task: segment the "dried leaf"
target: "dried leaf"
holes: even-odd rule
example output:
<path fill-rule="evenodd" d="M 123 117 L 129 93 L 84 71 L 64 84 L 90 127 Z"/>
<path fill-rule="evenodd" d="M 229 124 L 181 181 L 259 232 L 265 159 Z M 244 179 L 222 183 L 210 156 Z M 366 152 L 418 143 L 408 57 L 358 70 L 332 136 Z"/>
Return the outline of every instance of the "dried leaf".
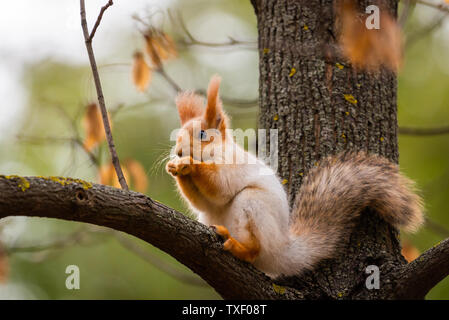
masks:
<path fill-rule="evenodd" d="M 159 67 L 162 65 L 162 62 L 168 60 L 177 56 L 175 44 L 171 37 L 163 32 L 159 30 L 154 28 L 150 28 L 145 32 L 144 36 L 146 43 L 146 50 L 154 66 Z"/>
<path fill-rule="evenodd" d="M 9 265 L 8 258 L 4 249 L 3 248 L 1 242 L 0 244 L 0 283 L 4 283 L 7 281 L 9 273 Z"/>
<path fill-rule="evenodd" d="M 133 81 L 137 88 L 141 92 L 146 90 L 151 80 L 151 71 L 148 65 L 145 61 L 143 54 L 139 51 L 134 54 L 134 62 L 133 66 L 132 75 Z"/>
<path fill-rule="evenodd" d="M 131 180 L 135 190 L 140 192 L 143 193 L 146 191 L 148 184 L 148 179 L 144 168 L 141 163 L 133 159 L 128 159 L 125 164 L 126 168 L 130 174 Z"/>
<path fill-rule="evenodd" d="M 402 246 L 402 254 L 407 261 L 410 262 L 414 260 L 419 257 L 420 253 L 418 249 L 412 245 L 409 241 L 403 241 Z"/>
<path fill-rule="evenodd" d="M 353 1 L 344 1 L 344 5 L 340 8 L 341 22 L 341 35 L 339 40 L 344 55 L 351 61 L 352 65 L 356 68 L 368 70 L 378 70 L 382 65 L 393 71 L 397 71 L 402 63 L 402 37 L 400 29 L 394 18 L 390 15 L 386 9 L 380 9 L 379 29 L 368 29 L 365 24 L 367 15 L 358 15 Z"/>
<path fill-rule="evenodd" d="M 111 161 L 110 163 L 104 164 L 102 165 L 99 170 L 99 183 L 105 185 L 109 185 L 117 188 L 121 188 L 115 169 Z M 122 165 L 122 171 L 126 181 L 129 181 L 129 177 L 128 172 Z"/>
<path fill-rule="evenodd" d="M 85 139 L 83 143 L 85 148 L 90 151 L 106 139 L 102 117 L 100 110 L 96 103 L 91 103 L 86 107 L 86 111 L 83 118 L 83 125 L 85 132 Z M 108 114 L 109 122 L 112 128 L 112 123 Z"/>

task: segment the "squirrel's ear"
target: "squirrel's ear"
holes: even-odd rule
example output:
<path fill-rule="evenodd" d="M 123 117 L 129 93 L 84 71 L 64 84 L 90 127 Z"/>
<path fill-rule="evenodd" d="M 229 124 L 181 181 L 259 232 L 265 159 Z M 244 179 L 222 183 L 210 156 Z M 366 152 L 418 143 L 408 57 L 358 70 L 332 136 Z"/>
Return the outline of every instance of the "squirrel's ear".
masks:
<path fill-rule="evenodd" d="M 223 111 L 222 104 L 218 94 L 220 85 L 221 79 L 218 75 L 214 75 L 210 80 L 207 92 L 207 104 L 205 113 L 204 117 L 207 124 L 209 128 L 220 129 L 225 129 L 227 120 L 227 117 Z"/>
<path fill-rule="evenodd" d="M 204 108 L 203 106 L 204 104 L 203 98 L 191 92 L 184 92 L 177 95 L 176 102 L 178 112 L 180 117 L 181 125 L 183 125 L 188 121 L 193 118 L 199 117 L 203 114 Z"/>

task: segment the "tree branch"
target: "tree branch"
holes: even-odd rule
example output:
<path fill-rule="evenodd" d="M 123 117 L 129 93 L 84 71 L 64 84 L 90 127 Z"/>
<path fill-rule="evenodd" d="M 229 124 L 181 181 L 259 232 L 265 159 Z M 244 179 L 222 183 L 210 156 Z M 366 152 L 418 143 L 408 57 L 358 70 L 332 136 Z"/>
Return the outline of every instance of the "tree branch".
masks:
<path fill-rule="evenodd" d="M 187 284 L 203 287 L 209 285 L 200 278 L 187 272 L 183 272 L 174 267 L 171 263 L 165 262 L 164 260 L 160 259 L 149 251 L 145 250 L 140 246 L 136 244 L 122 234 L 118 232 L 113 232 L 115 238 L 124 248 L 133 253 L 141 258 L 146 262 L 177 280 Z"/>
<path fill-rule="evenodd" d="M 445 12 L 439 17 L 434 19 L 432 23 L 406 37 L 406 41 L 405 45 L 406 49 L 408 49 L 415 43 L 420 39 L 428 35 L 436 29 L 442 26 L 447 17 L 449 13 L 449 12 Z"/>
<path fill-rule="evenodd" d="M 404 135 L 426 136 L 437 135 L 445 134 L 449 134 L 449 126 L 442 126 L 444 127 L 426 128 L 420 128 L 404 127 L 400 127 L 399 130 L 399 134 Z"/>
<path fill-rule="evenodd" d="M 109 7 L 113 5 L 113 0 L 109 0 L 107 4 L 101 8 L 100 12 L 98 16 L 95 24 L 89 36 L 88 41 L 89 39 L 90 43 L 95 35 L 97 29 L 100 24 L 102 18 L 104 13 Z"/>
<path fill-rule="evenodd" d="M 434 3 L 427 0 L 414 0 L 416 3 L 437 9 L 445 12 L 449 12 L 449 6 L 444 3 L 443 1 L 440 3 Z"/>
<path fill-rule="evenodd" d="M 183 39 L 179 42 L 185 46 L 190 46 L 194 45 L 215 48 L 231 47 L 240 46 L 247 49 L 253 50 L 257 50 L 257 40 L 250 41 L 238 40 L 228 35 L 228 41 L 222 42 L 218 42 L 212 43 L 199 40 L 194 37 L 187 27 L 183 18 L 179 11 L 176 11 L 176 17 L 172 14 L 171 10 L 168 10 L 168 14 L 171 21 L 173 25 L 179 25 L 180 29 L 184 33 L 188 40 Z"/>
<path fill-rule="evenodd" d="M 449 275 L 449 237 L 425 252 L 416 259 L 402 268 L 395 276 L 397 284 L 396 283 L 396 288 L 393 292 L 393 298 L 398 299 L 423 299 L 428 292 L 439 282 Z"/>
<path fill-rule="evenodd" d="M 92 40 L 96 30 L 106 9 L 113 4 L 111 0 L 101 10 L 94 28 L 91 34 L 89 35 L 88 27 L 86 17 L 85 4 L 85 0 L 80 0 L 80 7 L 81 23 L 87 51 L 92 71 L 98 99 L 105 131 L 106 135 L 112 162 L 114 166 L 120 184 L 123 189 L 128 190 L 128 186 L 124 177 L 113 139 L 103 93 L 100 79 L 92 45 Z"/>
<path fill-rule="evenodd" d="M 181 270 L 175 267 L 170 263 L 166 262 L 137 244 L 122 233 L 115 230 L 84 225 L 76 231 L 64 237 L 58 238 L 49 242 L 40 244 L 34 244 L 26 246 L 22 245 L 18 246 L 6 247 L 5 250 L 7 254 L 26 253 L 36 253 L 40 255 L 39 263 L 41 262 L 43 253 L 46 258 L 45 253 L 52 252 L 59 249 L 65 249 L 77 245 L 90 245 L 99 244 L 109 237 L 113 237 L 122 247 L 138 256 L 146 262 L 177 280 L 191 285 L 204 287 L 208 285 L 201 278 Z"/>
<path fill-rule="evenodd" d="M 57 177 L 34 177 L 0 176 L 0 219 L 9 216 L 45 217 L 90 223 L 115 229 L 137 237 L 155 246 L 171 255 L 199 275 L 225 299 L 304 299 L 304 293 L 288 287 L 280 287 L 274 284 L 272 280 L 249 264 L 236 259 L 222 248 L 222 243 L 216 234 L 204 225 L 188 218 L 182 214 L 142 194 L 101 185 L 93 184 L 77 179 Z"/>

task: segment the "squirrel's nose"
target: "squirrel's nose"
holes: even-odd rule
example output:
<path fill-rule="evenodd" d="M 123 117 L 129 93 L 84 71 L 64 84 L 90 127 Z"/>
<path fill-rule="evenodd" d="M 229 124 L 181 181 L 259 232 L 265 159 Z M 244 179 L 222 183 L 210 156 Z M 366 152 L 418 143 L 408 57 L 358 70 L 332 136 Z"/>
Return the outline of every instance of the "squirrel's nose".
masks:
<path fill-rule="evenodd" d="M 180 158 L 182 155 L 182 148 L 179 148 L 177 151 L 177 154 Z"/>

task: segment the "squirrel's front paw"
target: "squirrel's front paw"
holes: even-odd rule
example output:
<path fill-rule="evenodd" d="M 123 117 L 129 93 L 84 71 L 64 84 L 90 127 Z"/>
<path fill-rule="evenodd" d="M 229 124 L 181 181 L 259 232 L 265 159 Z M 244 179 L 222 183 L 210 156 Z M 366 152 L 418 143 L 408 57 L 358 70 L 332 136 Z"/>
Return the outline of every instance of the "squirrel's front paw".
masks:
<path fill-rule="evenodd" d="M 220 236 L 226 240 L 230 238 L 230 234 L 228 230 L 225 226 L 219 225 L 211 225 L 211 227 L 215 232 L 216 233 Z"/>
<path fill-rule="evenodd" d="M 166 166 L 166 171 L 174 176 L 181 176 L 190 174 L 192 170 L 192 162 L 190 157 L 186 157 L 182 158 L 177 158 L 173 160 L 168 162 Z"/>

